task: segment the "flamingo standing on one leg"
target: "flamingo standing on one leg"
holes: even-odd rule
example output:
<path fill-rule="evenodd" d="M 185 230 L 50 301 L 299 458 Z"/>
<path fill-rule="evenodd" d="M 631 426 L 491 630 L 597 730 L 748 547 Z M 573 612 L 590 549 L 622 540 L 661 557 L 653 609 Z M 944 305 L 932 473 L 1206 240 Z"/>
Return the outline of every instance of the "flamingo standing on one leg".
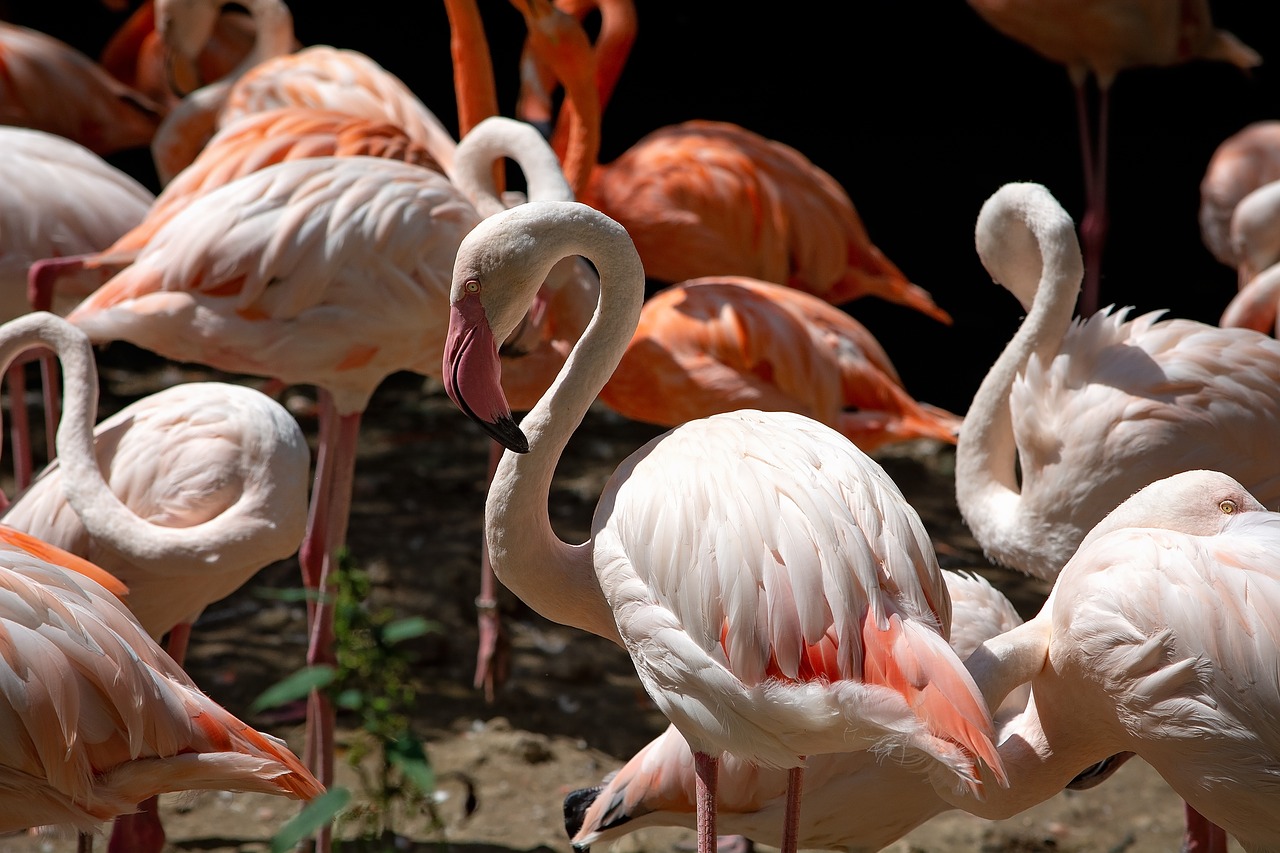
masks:
<path fill-rule="evenodd" d="M 978 253 L 993 278 L 1017 296 L 1027 315 L 983 380 L 967 410 L 956 451 L 956 497 L 959 510 L 989 560 L 1052 581 L 1089 531 L 1114 507 L 1147 483 L 1189 468 L 1209 468 L 1235 476 L 1267 503 L 1280 502 L 1280 396 L 1280 341 L 1252 330 L 1227 328 L 1181 319 L 1160 319 L 1160 311 L 1129 319 L 1128 310 L 1106 311 L 1072 322 L 1082 275 L 1081 253 L 1072 220 L 1044 186 L 1017 182 L 1003 187 L 984 203 L 975 228 Z"/>
<path fill-rule="evenodd" d="M 969 5 L 994 29 L 1028 46 L 1046 58 L 1066 66 L 1075 93 L 1087 206 L 1079 228 L 1084 246 L 1085 283 L 1080 295 L 1079 313 L 1088 318 L 1100 307 L 1101 264 L 1107 230 L 1107 148 L 1111 90 L 1117 75 L 1125 69 L 1143 66 L 1167 66 L 1199 59 L 1225 61 L 1247 70 L 1258 65 L 1262 57 L 1230 33 L 1216 28 L 1212 22 L 1208 0 L 1049 0 L 969 0 Z M 1091 77 L 1096 84 L 1098 95 L 1096 132 L 1090 117 L 1088 83 Z"/>
<path fill-rule="evenodd" d="M 625 645 L 650 696 L 693 746 L 697 762 L 699 852 L 714 850 L 717 769 L 721 752 L 791 771 L 783 851 L 795 851 L 804 756 L 822 752 L 903 750 L 943 784 L 967 786 L 985 761 L 1000 775 L 991 716 L 947 639 L 950 602 L 924 525 L 883 470 L 839 433 L 801 415 L 745 410 L 690 422 L 650 442 L 622 463 L 600 497 L 589 542 L 571 546 L 555 537 L 547 514 L 546 495 L 558 458 L 635 331 L 643 296 L 645 270 L 622 225 L 578 202 L 530 202 L 485 219 L 462 241 L 454 270 L 450 327 L 443 367 L 446 390 L 461 409 L 507 446 L 490 488 L 485 518 L 490 557 L 500 580 L 539 613 Z M 499 385 L 498 344 L 517 326 L 553 263 L 581 253 L 600 271 L 600 300 L 594 317 L 549 390 L 516 427 Z"/>

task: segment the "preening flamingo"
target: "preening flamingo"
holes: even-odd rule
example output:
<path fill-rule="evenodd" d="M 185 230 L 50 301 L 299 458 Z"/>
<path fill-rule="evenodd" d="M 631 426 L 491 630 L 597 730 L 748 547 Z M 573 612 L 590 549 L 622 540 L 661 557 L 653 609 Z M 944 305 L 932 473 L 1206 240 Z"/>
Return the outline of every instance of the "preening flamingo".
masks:
<path fill-rule="evenodd" d="M 951 808 L 918 771 L 865 752 L 842 752 L 811 756 L 807 761 L 798 842 L 802 849 L 869 851 L 883 849 L 934 816 Z M 596 844 L 612 842 L 634 831 L 653 826 L 694 826 L 694 758 L 690 747 L 674 726 L 670 726 L 597 786 L 573 791 L 565 797 L 566 831 L 575 850 L 584 851 Z M 778 846 L 787 784 L 786 772 L 752 765 L 726 754 L 721 761 L 718 815 L 721 830 L 739 834 L 757 842 Z M 963 660 L 981 643 L 1021 623 L 1009 599 L 982 577 L 966 573 L 942 571 L 952 604 L 951 645 Z M 997 721 L 1023 710 L 1029 691 L 1023 687 L 1008 697 L 996 714 Z"/>
<path fill-rule="evenodd" d="M 1239 482 L 1217 471 L 1188 470 L 1144 486 L 1093 528 L 1061 573 L 1040 613 L 1025 624 L 987 642 L 967 660 L 980 685 L 1020 681 L 1031 674 L 1032 699 L 1025 712 L 1003 729 L 1000 753 L 1010 785 L 992 789 L 986 801 L 961 805 L 981 817 L 1008 817 L 1053 794 L 1081 768 L 1112 754 L 1131 752 L 1148 762 L 1188 804 L 1189 817 L 1213 822 L 1249 851 L 1280 850 L 1280 828 L 1275 821 L 1276 781 L 1280 774 L 1280 686 L 1277 682 L 1276 639 L 1280 625 L 1280 514 L 1267 511 Z M 1227 849 L 1220 834 L 1211 846 L 1184 846 L 1184 850 Z"/>
<path fill-rule="evenodd" d="M 566 119 L 571 124 L 561 162 L 576 196 L 622 224 L 632 236 L 644 262 L 647 277 L 666 285 L 708 275 L 743 275 L 796 287 L 838 305 L 868 295 L 905 305 L 947 324 L 951 320 L 926 290 L 911 282 L 872 242 L 844 187 L 796 149 L 725 121 L 691 121 L 654 130 L 608 164 L 598 164 L 601 114 L 592 48 L 580 23 L 545 0 L 516 0 L 528 24 L 528 46 L 564 84 Z"/>
<path fill-rule="evenodd" d="M 966 412 L 956 451 L 957 507 L 990 560 L 1046 580 L 1054 578 L 1085 536 L 1112 508 L 1147 483 L 1189 468 L 1211 468 L 1238 478 L 1263 502 L 1280 503 L 1280 396 L 1280 342 L 1250 329 L 1229 329 L 1152 312 L 1130 319 L 1128 308 L 1072 320 L 1081 280 L 1081 254 L 1071 218 L 1043 185 L 1013 182 L 1002 187 L 984 203 L 976 224 L 976 249 L 989 274 L 1017 298 L 1027 316 L 983 379 Z"/>
<path fill-rule="evenodd" d="M 31 264 L 43 258 L 101 251 L 144 218 L 155 196 L 136 180 L 75 141 L 47 131 L 0 126 L 0 323 L 31 311 L 26 283 Z M 17 363 L 5 374 L 9 392 L 15 482 L 20 489 L 28 485 L 34 468 L 25 403 L 25 368 Z M 63 313 L 104 281 L 95 272 L 70 276 L 57 310 Z M 45 400 L 46 419 L 56 417 L 55 391 L 46 375 Z M 47 432 L 52 439 L 52 419 Z M 0 506 L 8 500 L 0 494 Z"/>
<path fill-rule="evenodd" d="M 907 391 L 883 347 L 864 326 L 841 309 L 798 289 L 739 276 L 708 276 L 664 288 L 645 300 L 637 330 L 600 395 L 601 402 L 630 419 L 671 427 L 715 413 L 744 408 L 802 413 L 839 431 L 868 453 L 886 444 L 924 437 L 955 444 L 961 420 L 957 415 L 916 401 Z"/>
<path fill-rule="evenodd" d="M 74 140 L 100 156 L 149 145 L 161 119 L 161 108 L 137 91 L 116 80 L 89 57 L 61 41 L 37 31 L 0 20 L 0 65 L 6 72 L 0 76 L 0 125 L 20 126 L 44 131 Z"/>
<path fill-rule="evenodd" d="M 1200 202 L 1198 216 L 1202 240 L 1216 259 L 1228 266 L 1238 270 L 1239 262 L 1231 235 L 1231 221 L 1237 205 L 1246 195 L 1265 184 L 1280 179 L 1280 121 L 1269 120 L 1251 123 L 1230 136 L 1218 145 L 1210 159 L 1200 183 Z"/>
<path fill-rule="evenodd" d="M 975 12 L 999 32 L 1025 45 L 1047 59 L 1065 66 L 1075 93 L 1087 206 L 1079 228 L 1084 247 L 1084 286 L 1080 294 L 1079 314 L 1088 318 L 1100 307 L 1100 276 L 1108 219 L 1107 184 L 1108 128 L 1111 90 L 1118 74 L 1127 69 L 1145 66 L 1168 66 L 1196 60 L 1225 61 L 1247 70 L 1262 63 L 1261 56 L 1230 33 L 1214 27 L 1208 0 L 1027 0 L 968 0 Z M 1096 131 L 1089 104 L 1089 79 L 1097 85 Z"/>
<path fill-rule="evenodd" d="M 0 746 L 0 832 L 47 825 L 67 825 L 86 835 L 80 849 L 87 850 L 104 822 L 133 812 L 141 801 L 162 792 L 200 789 L 260 792 L 310 801 L 324 789 L 281 740 L 254 730 L 206 696 L 147 634 L 115 594 L 124 588 L 105 575 L 85 575 L 83 561 L 67 565 L 58 562 L 58 549 L 38 544 L 28 548 L 7 532 L 0 536 L 0 623 L 5 652 L 0 661 L 0 713 L 6 734 Z"/>
<path fill-rule="evenodd" d="M 948 785 L 968 786 L 984 761 L 1000 772 L 991 717 L 958 657 L 947 643 L 950 601 L 924 525 L 880 467 L 839 433 L 802 415 L 744 410 L 689 422 L 648 443 L 620 465 L 599 500 L 589 541 L 572 546 L 554 535 L 546 503 L 551 476 L 571 434 L 617 364 L 639 318 L 644 289 L 644 266 L 622 225 L 578 202 L 530 202 L 486 218 L 461 242 L 454 269 L 450 325 L 443 366 L 446 391 L 461 409 L 507 446 L 490 487 L 485 526 L 493 569 L 508 588 L 543 616 L 625 645 L 651 698 L 693 746 L 697 762 L 699 852 L 714 850 L 716 773 L 721 752 L 790 772 L 783 850 L 794 851 L 805 755 L 858 750 L 910 755 L 909 764 Z M 600 299 L 594 316 L 551 387 L 516 427 L 499 385 L 498 344 L 517 326 L 553 264 L 572 255 L 584 255 L 600 271 Z"/>
<path fill-rule="evenodd" d="M 1129 309 L 1106 310 L 1073 322 L 1072 316 L 1082 276 L 1081 254 L 1072 221 L 1045 187 L 1030 183 L 1005 184 L 983 204 L 976 226 L 976 248 L 988 273 L 1018 299 L 1027 315 L 983 380 L 966 412 L 956 452 L 956 500 L 961 514 L 989 560 L 1052 581 L 1089 531 L 1113 508 L 1147 483 L 1192 468 L 1210 468 L 1237 477 L 1262 501 L 1280 502 L 1280 448 L 1274 440 L 1280 427 L 1280 341 L 1252 330 L 1220 327 L 1184 319 L 1162 319 L 1160 310 L 1129 319 Z"/>

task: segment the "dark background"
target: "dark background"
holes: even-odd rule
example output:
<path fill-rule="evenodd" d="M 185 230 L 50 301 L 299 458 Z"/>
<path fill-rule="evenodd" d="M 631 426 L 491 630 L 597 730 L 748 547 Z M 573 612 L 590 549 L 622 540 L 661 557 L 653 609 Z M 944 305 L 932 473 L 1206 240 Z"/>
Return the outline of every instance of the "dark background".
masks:
<path fill-rule="evenodd" d="M 964 1 L 783 4 L 638 0 L 639 33 L 628 65 L 605 114 L 602 161 L 611 159 L 651 129 L 695 117 L 732 121 L 797 148 L 846 187 L 875 243 L 956 319 L 949 329 L 908 310 L 866 299 L 847 306 L 883 343 L 915 397 L 960 412 L 1021 317 L 1019 306 L 983 270 L 973 249 L 973 224 L 982 202 L 1004 182 L 1027 179 L 1045 184 L 1077 220 L 1083 211 L 1083 188 L 1073 96 L 1065 70 L 989 27 Z M 1280 117 L 1280 36 L 1271 0 L 1213 2 L 1214 21 L 1263 54 L 1264 64 L 1249 74 L 1226 64 L 1203 62 L 1122 72 L 1112 91 L 1110 175 L 1111 231 L 1103 264 L 1102 299 L 1214 323 L 1235 289 L 1234 271 L 1218 263 L 1201 244 L 1197 220 L 1200 178 L 1217 144 L 1252 121 Z M 335 3 L 293 0 L 295 27 L 302 44 L 325 43 L 364 51 L 407 83 L 448 126 L 456 131 L 447 26 L 442 3 L 392 0 Z M 93 0 L 10 0 L 0 4 L 8 19 L 57 35 L 94 56 L 125 13 L 112 13 Z M 479 0 L 491 41 L 503 113 L 512 115 L 523 21 L 506 0 Z M 144 151 L 112 159 L 154 185 Z"/>

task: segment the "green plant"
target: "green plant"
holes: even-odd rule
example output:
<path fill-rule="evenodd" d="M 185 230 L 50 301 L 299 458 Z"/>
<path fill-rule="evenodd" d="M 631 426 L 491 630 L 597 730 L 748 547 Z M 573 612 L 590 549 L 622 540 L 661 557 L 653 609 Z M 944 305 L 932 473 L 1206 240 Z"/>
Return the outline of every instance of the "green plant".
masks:
<path fill-rule="evenodd" d="M 273 852 L 288 850 L 327 823 L 359 826 L 356 849 L 364 849 L 366 844 L 394 837 L 396 820 L 410 813 L 426 813 L 434 826 L 440 825 L 432 800 L 436 780 L 422 740 L 414 732 L 408 712 L 417 696 L 412 677 L 413 656 L 402 643 L 441 628 L 420 616 L 397 618 L 391 607 L 373 608 L 369 601 L 372 585 L 367 572 L 353 565 L 344 550 L 334 573 L 334 628 L 337 666 L 306 666 L 264 691 L 250 708 L 252 712 L 302 699 L 314 689 L 325 690 L 337 707 L 358 717 L 359 731 L 347 749 L 345 758 L 360 780 L 361 797 L 355 797 L 337 787 L 298 814 L 273 840 Z M 343 843 L 335 840 L 334 849 L 342 849 Z"/>

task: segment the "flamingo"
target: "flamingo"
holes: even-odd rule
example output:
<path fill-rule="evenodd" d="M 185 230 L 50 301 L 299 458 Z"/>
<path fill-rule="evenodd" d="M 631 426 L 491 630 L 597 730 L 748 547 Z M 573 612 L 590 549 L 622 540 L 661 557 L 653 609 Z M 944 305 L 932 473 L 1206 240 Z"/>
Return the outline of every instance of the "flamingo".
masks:
<path fill-rule="evenodd" d="M 1258 53 L 1228 32 L 1214 27 L 1207 0 L 1051 0 L 969 0 L 970 7 L 994 29 L 1034 50 L 1043 57 L 1065 66 L 1075 93 L 1084 178 L 1086 209 L 1079 228 L 1084 247 L 1085 282 L 1078 301 L 1081 316 L 1091 316 L 1100 306 L 1100 270 L 1107 229 L 1107 147 L 1111 89 L 1118 74 L 1127 69 L 1148 66 L 1168 66 L 1198 60 L 1224 61 L 1248 70 L 1262 62 Z M 1089 79 L 1095 83 L 1098 97 L 1095 132 L 1089 106 Z"/>
<path fill-rule="evenodd" d="M 486 218 L 461 242 L 454 268 L 450 324 L 443 366 L 446 391 L 455 404 L 507 447 L 490 486 L 485 526 L 491 562 L 501 582 L 541 615 L 625 646 L 647 691 L 696 752 L 699 852 L 714 848 L 717 768 L 723 751 L 753 763 L 789 770 L 783 850 L 794 852 L 805 755 L 866 749 L 881 754 L 902 750 L 918 771 L 966 788 L 985 761 L 1000 775 L 991 716 L 955 652 L 946 643 L 951 604 L 921 519 L 878 465 L 835 430 L 798 414 L 740 410 L 686 423 L 645 445 L 620 465 L 599 500 L 589 542 L 571 546 L 554 535 L 545 502 L 552 474 L 567 441 L 611 373 L 636 327 L 643 297 L 644 268 L 623 226 L 579 202 L 532 201 Z M 600 300 L 594 316 L 551 387 L 516 427 L 500 387 L 497 344 L 515 328 L 553 263 L 583 254 L 600 272 Z"/>
<path fill-rule="evenodd" d="M 270 164 L 306 157 L 366 155 L 399 160 L 442 171 L 430 153 L 395 125 L 339 112 L 292 106 L 244 115 L 215 133 L 193 162 L 167 183 L 138 222 L 99 251 L 82 253 L 48 252 L 28 268 L 30 307 L 64 314 L 113 274 L 130 264 L 144 245 L 173 215 L 202 193 Z M 73 300 L 58 311 L 54 301 L 61 280 L 68 275 L 88 276 L 97 271 L 92 288 L 75 291 Z"/>
<path fill-rule="evenodd" d="M 1280 829 L 1275 820 L 1276 780 L 1280 775 L 1280 691 L 1276 683 L 1276 638 L 1280 623 L 1280 514 L 1268 511 L 1242 484 L 1221 472 L 1191 469 L 1145 485 L 1091 530 L 1059 576 L 1037 617 L 984 643 L 967 661 L 990 702 L 1009 683 L 1020 683 L 1029 674 L 1032 696 L 1027 711 L 1003 730 L 1000 755 L 1011 784 L 962 807 L 984 818 L 1008 817 L 1049 796 L 1082 767 L 1112 754 L 1132 752 L 1151 765 L 1187 803 L 1200 826 L 1216 832 L 1209 847 L 1194 838 L 1185 850 L 1226 849 L 1225 831 L 1252 853 L 1280 849 Z"/>
<path fill-rule="evenodd" d="M 744 275 L 802 289 L 837 305 L 872 295 L 915 309 L 945 324 L 951 319 L 924 289 L 913 283 L 871 242 L 853 203 L 837 181 L 794 148 L 728 122 L 696 120 L 661 128 L 648 134 L 610 163 L 598 164 L 601 113 L 592 48 L 580 23 L 545 0 L 516 0 L 528 26 L 528 47 L 564 84 L 569 128 L 561 162 L 576 197 L 623 224 L 635 241 L 649 278 L 665 285 L 708 275 Z"/>
<path fill-rule="evenodd" d="M 879 760 L 866 752 L 836 752 L 808 758 L 798 843 L 801 848 L 864 851 L 884 849 L 919 825 L 951 807 L 918 772 L 899 763 Z M 566 829 L 575 850 L 584 851 L 595 844 L 612 842 L 633 831 L 653 826 L 693 826 L 695 774 L 692 749 L 675 727 L 671 725 L 599 785 L 570 792 L 564 802 Z M 779 845 L 778 826 L 785 807 L 786 773 L 752 765 L 727 754 L 722 760 L 718 815 L 722 827 L 758 842 Z M 980 643 L 1022 623 L 1009 600 L 986 579 L 970 573 L 942 571 L 952 604 L 951 644 L 960 658 L 966 658 Z M 996 713 L 997 722 L 1023 710 L 1030 690 L 1025 686 L 1010 694 Z"/>
<path fill-rule="evenodd" d="M 328 109 L 396 124 L 451 174 L 457 142 L 441 121 L 403 82 L 362 52 L 315 44 L 293 52 L 294 39 L 291 13 L 281 0 L 252 0 L 245 4 L 252 15 L 257 33 L 253 50 L 232 73 L 191 93 L 167 115 L 151 148 L 161 183 L 166 183 L 193 160 L 213 132 L 245 114 L 290 105 Z M 170 26 L 158 26 L 167 46 L 176 56 L 195 57 L 208 40 L 220 1 L 200 0 L 175 11 Z M 488 64 L 487 46 L 474 45 L 458 54 L 473 64 L 455 70 L 460 100 L 467 99 L 483 88 L 471 82 Z M 450 19 L 462 18 L 472 0 L 449 0 Z"/>
<path fill-rule="evenodd" d="M 1162 319 L 1160 310 L 1129 319 L 1129 309 L 1105 310 L 1073 323 L 1072 314 L 1082 275 L 1080 250 L 1071 219 L 1045 187 L 1032 183 L 1011 183 L 1002 187 L 983 204 L 976 226 L 976 248 L 990 275 L 1018 298 L 1027 316 L 983 379 L 965 415 L 956 450 L 956 499 L 960 513 L 990 560 L 1041 579 L 1053 580 L 1090 530 L 1120 502 L 1150 482 L 1190 468 L 1210 468 L 1236 477 L 1264 502 L 1280 502 L 1280 451 L 1273 439 L 1280 427 L 1280 341 L 1250 329 L 1225 328 L 1183 319 Z"/>
<path fill-rule="evenodd" d="M 270 377 L 286 384 L 311 384 L 322 389 L 320 435 L 310 513 L 300 555 L 305 585 L 311 590 L 329 589 L 331 567 L 345 539 L 360 417 L 377 387 L 389 373 L 405 370 L 439 378 L 447 321 L 447 282 L 458 244 L 482 217 L 459 186 L 437 172 L 402 162 L 364 156 L 308 158 L 271 165 L 199 196 L 156 232 L 134 261 L 66 316 L 98 343 L 122 339 L 176 361 L 203 363 L 226 372 Z M 309 717 L 310 757 L 326 785 L 331 780 L 333 708 L 316 694 Z M 468 153 L 486 142 L 478 126 L 460 145 L 455 165 L 464 186 L 483 185 L 492 179 L 492 162 Z M 332 603 L 322 598 L 312 614 L 308 664 L 332 663 Z M 530 193 L 543 191 L 531 177 Z"/>
<path fill-rule="evenodd" d="M 138 803 L 160 793 L 187 790 L 252 791 L 309 801 L 325 790 L 282 741 L 248 726 L 205 695 L 147 634 L 117 597 L 124 587 L 98 568 L 18 532 L 0 531 L 0 628 L 6 651 L 0 666 L 0 713 L 6 734 L 0 752 L 0 832 L 50 825 L 69 825 L 81 833 L 80 851 L 88 851 L 103 823 L 135 811 Z"/>
<path fill-rule="evenodd" d="M 890 443 L 925 437 L 954 444 L 962 420 L 957 415 L 920 403 L 908 394 L 888 355 L 872 334 L 849 314 L 810 294 L 781 285 L 740 276 L 711 276 L 683 282 L 659 291 L 645 301 L 637 330 L 599 398 L 605 405 L 628 418 L 669 427 L 715 413 L 741 408 L 799 412 L 838 430 L 868 453 Z"/>
<path fill-rule="evenodd" d="M 0 128 L 0 323 L 31 311 L 26 282 L 30 266 L 39 259 L 102 250 L 143 219 L 155 198 L 148 188 L 77 142 L 44 130 L 4 126 Z M 24 400 L 25 368 L 17 363 L 6 374 L 13 417 L 11 444 L 16 485 L 21 489 L 29 484 L 34 469 Z M 103 281 L 93 273 L 71 276 L 56 309 L 64 312 Z M 45 418 L 53 418 L 56 394 L 45 374 Z M 0 494 L 0 508 L 8 501 Z M 48 432 L 52 439 L 52 420 Z"/>
<path fill-rule="evenodd" d="M 29 127 L 74 140 L 100 156 L 149 145 L 161 119 L 161 108 L 137 91 L 115 79 L 90 58 L 64 42 L 27 27 L 0 21 L 0 64 L 6 71 L 0 78 L 0 125 Z"/>
<path fill-rule="evenodd" d="M 1218 325 L 1249 328 L 1274 335 L 1280 327 L 1280 213 L 1280 176 L 1243 195 L 1233 209 L 1229 233 L 1238 280 L 1237 291 L 1224 309 Z"/>
<path fill-rule="evenodd" d="M 1215 258 L 1225 265 L 1238 269 L 1239 261 L 1231 232 L 1232 217 L 1239 202 L 1253 190 L 1280 178 L 1280 120 L 1255 121 L 1230 136 L 1218 145 L 1210 159 L 1200 183 L 1200 201 L 1198 216 L 1202 240 Z"/>

